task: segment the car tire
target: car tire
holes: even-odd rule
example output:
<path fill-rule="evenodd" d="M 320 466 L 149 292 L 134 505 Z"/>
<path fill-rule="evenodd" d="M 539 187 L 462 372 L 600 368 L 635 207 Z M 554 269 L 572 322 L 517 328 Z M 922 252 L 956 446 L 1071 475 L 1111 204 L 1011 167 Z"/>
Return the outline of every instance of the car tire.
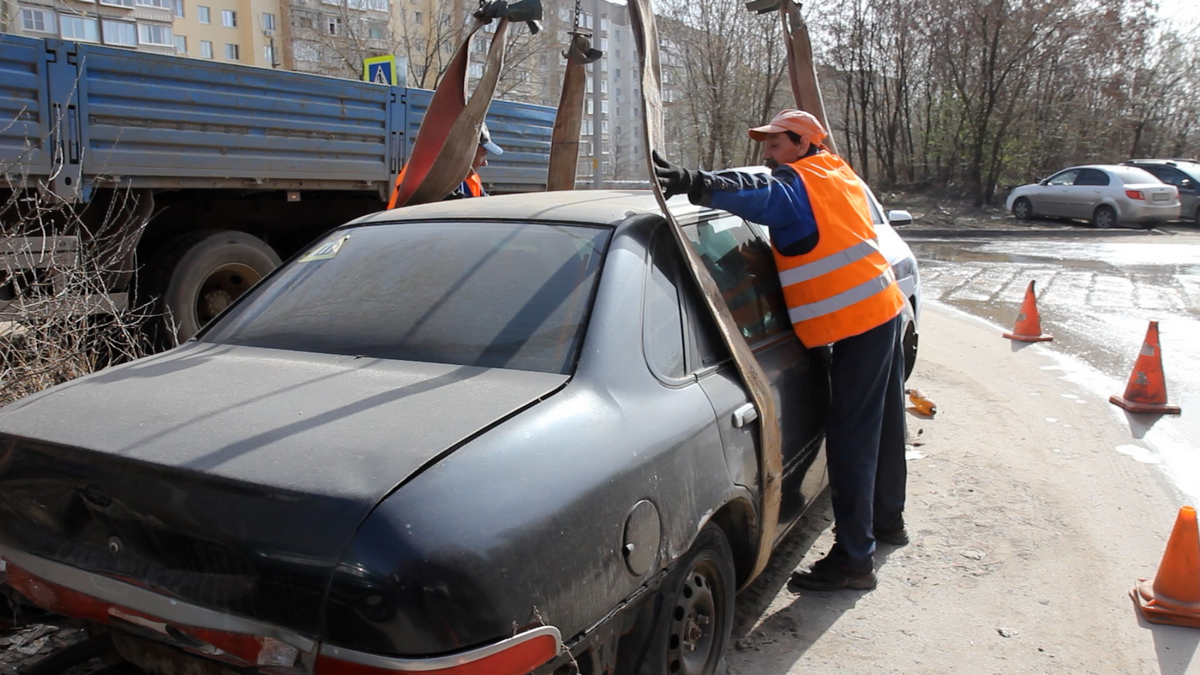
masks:
<path fill-rule="evenodd" d="M 168 346 L 181 343 L 191 338 L 209 321 L 242 294 L 281 264 L 279 255 L 262 240 L 243 232 L 233 231 L 208 231 L 189 233 L 168 242 L 150 265 L 150 291 L 156 298 L 155 311 L 162 316 L 163 342 Z"/>
<path fill-rule="evenodd" d="M 1028 220 L 1032 218 L 1033 214 L 1031 202 L 1026 198 L 1022 197 L 1017 199 L 1013 204 L 1012 212 L 1016 219 L 1021 220 Z"/>
<path fill-rule="evenodd" d="M 902 314 L 901 339 L 901 347 L 904 360 L 903 380 L 907 381 L 914 369 L 918 351 L 918 344 L 919 338 L 916 327 L 915 312 L 911 299 L 906 298 L 905 303 L 906 307 Z"/>
<path fill-rule="evenodd" d="M 1193 222 L 1200 223 L 1200 205 L 1198 205 L 1192 215 Z"/>
<path fill-rule="evenodd" d="M 732 550 L 721 528 L 711 523 L 702 529 L 688 552 L 678 560 L 662 587 L 662 607 L 647 656 L 639 672 L 643 675 L 725 675 L 725 654 L 730 644 L 735 602 L 735 573 Z"/>
<path fill-rule="evenodd" d="M 1111 206 L 1105 205 L 1101 205 L 1096 208 L 1093 214 L 1091 222 L 1095 228 L 1102 229 L 1111 228 L 1117 224 L 1117 213 Z"/>

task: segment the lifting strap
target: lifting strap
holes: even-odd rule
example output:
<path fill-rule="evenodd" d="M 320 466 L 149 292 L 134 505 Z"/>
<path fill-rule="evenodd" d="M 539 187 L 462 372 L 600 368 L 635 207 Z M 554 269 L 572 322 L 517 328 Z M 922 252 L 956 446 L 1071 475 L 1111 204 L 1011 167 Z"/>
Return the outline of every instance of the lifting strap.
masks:
<path fill-rule="evenodd" d="M 687 268 L 701 289 L 705 302 L 719 329 L 724 342 L 729 349 L 749 395 L 759 414 L 759 460 L 761 497 L 757 550 L 753 567 L 743 585 L 750 583 L 765 567 L 773 547 L 780 511 L 782 469 L 780 425 L 776 406 L 767 377 L 740 331 L 717 284 L 669 209 L 654 174 L 651 150 L 663 147 L 664 135 L 660 81 L 659 44 L 651 0 L 629 0 L 630 23 L 639 52 L 640 72 L 647 168 L 653 192 L 686 263 Z"/>
<path fill-rule="evenodd" d="M 567 60 L 561 94 L 553 131 L 546 191 L 574 190 L 577 170 L 586 76 L 585 66 L 601 57 L 601 52 L 592 48 L 588 36 L 578 33 L 577 25 L 567 51 L 564 55 Z"/>
<path fill-rule="evenodd" d="M 780 0 L 780 15 L 785 38 L 787 62 L 790 82 L 797 108 L 810 113 L 817 117 L 825 129 L 831 131 L 823 143 L 833 154 L 837 152 L 830 126 L 827 121 L 823 99 L 819 86 L 810 37 L 798 4 L 792 0 Z"/>
<path fill-rule="evenodd" d="M 399 184 L 393 192 L 388 208 L 439 201 L 460 185 L 471 166 L 479 143 L 481 128 L 491 101 L 503 65 L 505 36 L 509 22 L 507 18 L 500 19 L 489 48 L 483 74 L 470 98 L 466 100 L 466 78 L 470 43 L 475 33 L 491 20 L 476 18 L 452 59 L 435 91 L 417 134 L 412 153 L 402 172 Z"/>

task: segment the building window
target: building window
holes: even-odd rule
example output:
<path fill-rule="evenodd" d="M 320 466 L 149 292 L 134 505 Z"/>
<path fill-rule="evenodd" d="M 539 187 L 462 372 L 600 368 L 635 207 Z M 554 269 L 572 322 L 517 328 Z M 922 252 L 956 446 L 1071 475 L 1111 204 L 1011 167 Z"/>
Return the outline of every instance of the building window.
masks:
<path fill-rule="evenodd" d="M 237 16 L 235 11 L 231 10 L 222 10 L 222 26 L 232 28 L 237 26 Z"/>
<path fill-rule="evenodd" d="M 606 32 L 609 28 L 609 23 L 607 18 L 602 17 L 601 20 L 601 30 Z"/>
<path fill-rule="evenodd" d="M 609 123 L 607 119 L 601 121 L 601 133 L 608 133 L 609 129 Z"/>
<path fill-rule="evenodd" d="M 327 17 L 328 34 L 332 36 L 337 36 L 341 34 L 342 20 L 340 17 Z"/>
<path fill-rule="evenodd" d="M 274 47 L 271 45 L 264 45 L 264 60 L 266 64 L 273 67 L 275 64 L 275 58 Z"/>
<path fill-rule="evenodd" d="M 134 7 L 134 0 L 100 0 L 100 4 L 105 5 L 128 7 Z"/>
<path fill-rule="evenodd" d="M 586 100 L 586 113 L 584 114 L 590 115 L 594 115 L 594 99 L 590 98 Z"/>
<path fill-rule="evenodd" d="M 604 37 L 600 37 L 600 48 L 603 52 L 609 50 L 608 39 Z"/>
<path fill-rule="evenodd" d="M 370 38 L 380 40 L 388 38 L 388 25 L 375 22 L 371 22 L 368 27 L 368 33 Z"/>
<path fill-rule="evenodd" d="M 206 6 L 197 6 L 197 19 L 200 24 L 211 24 L 210 8 Z"/>
<path fill-rule="evenodd" d="M 81 41 L 99 42 L 99 27 L 97 19 L 77 16 L 60 16 L 61 34 L 63 38 Z"/>
<path fill-rule="evenodd" d="M 481 78 L 483 74 L 483 64 L 479 63 L 470 63 L 468 67 L 468 73 L 470 77 L 475 78 Z"/>
<path fill-rule="evenodd" d="M 180 55 L 186 55 L 187 51 L 187 37 L 175 34 L 174 39 L 176 53 Z"/>
<path fill-rule="evenodd" d="M 601 101 L 601 114 L 608 114 L 609 110 L 608 100 L 606 99 Z"/>
<path fill-rule="evenodd" d="M 211 59 L 213 58 L 213 45 L 211 41 L 205 41 L 203 39 L 200 43 L 200 54 L 202 58 Z"/>
<path fill-rule="evenodd" d="M 263 30 L 274 31 L 276 28 L 276 18 L 274 14 L 264 12 L 262 15 L 262 26 Z"/>
<path fill-rule="evenodd" d="M 28 31 L 43 33 L 56 33 L 55 16 L 54 12 L 39 9 L 23 8 L 21 10 L 23 28 Z"/>
<path fill-rule="evenodd" d="M 111 45 L 126 46 L 137 47 L 137 31 L 136 24 L 131 22 L 118 21 L 103 19 L 102 24 L 103 43 Z"/>
<path fill-rule="evenodd" d="M 423 16 L 422 12 L 416 11 L 414 14 L 414 23 L 418 25 L 423 25 Z"/>
<path fill-rule="evenodd" d="M 135 0 L 135 4 L 139 6 L 145 6 L 154 7 L 166 10 L 172 10 L 171 6 L 172 0 Z"/>
<path fill-rule="evenodd" d="M 586 82 L 586 93 L 593 93 L 594 89 L 593 78 L 589 75 Z"/>
<path fill-rule="evenodd" d="M 174 45 L 174 41 L 172 31 L 169 26 L 150 24 L 138 24 L 138 30 L 139 42 L 143 44 L 154 45 L 170 46 Z"/>
<path fill-rule="evenodd" d="M 174 16 L 177 18 L 185 18 L 185 9 L 184 0 L 174 0 Z"/>
<path fill-rule="evenodd" d="M 239 45 L 235 44 L 225 44 L 225 54 L 227 60 L 235 61 L 239 60 Z"/>

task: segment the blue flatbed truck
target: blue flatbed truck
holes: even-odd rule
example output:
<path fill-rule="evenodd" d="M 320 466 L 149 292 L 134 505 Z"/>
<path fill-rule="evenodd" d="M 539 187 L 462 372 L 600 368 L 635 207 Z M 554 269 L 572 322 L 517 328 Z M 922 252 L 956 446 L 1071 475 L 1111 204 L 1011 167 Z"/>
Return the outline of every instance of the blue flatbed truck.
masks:
<path fill-rule="evenodd" d="M 5 233 L 0 245 L 0 315 L 11 312 L 34 292 L 54 292 L 63 267 L 81 263 L 88 246 L 105 247 L 104 288 L 80 300 L 81 311 L 119 310 L 135 302 L 152 302 L 183 340 L 274 267 L 332 226 L 385 207 L 396 175 L 409 153 L 432 92 L 292 72 L 159 55 L 62 40 L 0 35 L 0 215 Z M 495 193 L 545 190 L 554 108 L 495 100 L 486 119 L 495 139 L 506 151 L 481 172 L 486 188 Z"/>

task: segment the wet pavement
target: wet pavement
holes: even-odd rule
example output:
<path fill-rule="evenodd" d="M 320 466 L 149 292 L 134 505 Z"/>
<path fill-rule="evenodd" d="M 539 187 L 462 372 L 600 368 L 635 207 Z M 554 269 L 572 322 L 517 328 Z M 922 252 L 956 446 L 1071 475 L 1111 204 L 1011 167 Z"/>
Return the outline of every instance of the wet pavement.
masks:
<path fill-rule="evenodd" d="M 1169 401 L 1184 408 L 1181 416 L 1131 415 L 1112 405 L 1113 413 L 1130 426 L 1130 445 L 1113 449 L 1140 461 L 1157 464 L 1191 502 L 1200 499 L 1200 409 L 1200 230 L 1181 226 L 1165 233 L 1062 231 L 1050 236 L 1046 231 L 954 232 L 915 229 L 902 231 L 920 262 L 924 299 L 953 307 L 988 321 L 1005 330 L 1012 329 L 1029 282 L 1034 280 L 1043 332 L 1052 334 L 1055 341 L 1035 346 L 1013 342 L 1013 349 L 1044 348 L 1058 355 L 1064 376 L 1101 395 L 1122 394 L 1151 320 L 1158 320 Z"/>

